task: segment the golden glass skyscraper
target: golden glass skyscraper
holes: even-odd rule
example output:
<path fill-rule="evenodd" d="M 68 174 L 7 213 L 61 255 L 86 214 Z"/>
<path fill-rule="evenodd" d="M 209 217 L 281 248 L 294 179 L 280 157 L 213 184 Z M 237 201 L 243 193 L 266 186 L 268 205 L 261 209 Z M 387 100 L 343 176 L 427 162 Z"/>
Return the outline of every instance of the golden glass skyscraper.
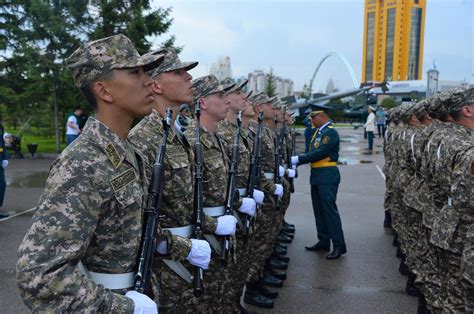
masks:
<path fill-rule="evenodd" d="M 410 80 L 422 80 L 423 47 L 426 0 L 365 0 L 363 64 L 362 75 L 362 82 L 372 82 Z"/>

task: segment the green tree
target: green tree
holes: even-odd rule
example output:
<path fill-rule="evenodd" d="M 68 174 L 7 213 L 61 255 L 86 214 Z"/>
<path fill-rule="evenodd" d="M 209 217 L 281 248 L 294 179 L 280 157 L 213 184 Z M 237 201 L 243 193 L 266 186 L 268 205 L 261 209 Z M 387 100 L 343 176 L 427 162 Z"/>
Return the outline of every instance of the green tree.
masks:
<path fill-rule="evenodd" d="M 7 96 L 2 98 L 2 102 L 8 107 L 8 112 L 17 113 L 14 120 L 25 112 L 29 115 L 33 115 L 45 106 L 49 106 L 53 114 L 56 140 L 56 150 L 60 150 L 60 136 L 59 113 L 61 108 L 68 105 L 64 100 L 57 97 L 62 90 L 73 90 L 71 75 L 65 74 L 64 60 L 79 45 L 82 35 L 92 20 L 87 9 L 87 2 L 83 1 L 39 0 L 12 0 L 3 4 L 0 10 L 0 22 L 2 26 L 2 36 L 0 40 L 0 47 L 7 52 L 2 60 L 2 85 L 7 92 Z"/>
<path fill-rule="evenodd" d="M 134 44 L 140 54 L 146 53 L 152 48 L 153 44 L 150 37 L 153 36 L 160 36 L 166 33 L 172 24 L 173 20 L 170 16 L 171 12 L 171 8 L 159 8 L 152 11 L 149 0 L 133 0 L 129 1 L 119 0 L 108 0 L 102 1 L 98 5 L 92 6 L 92 10 L 98 15 L 92 31 L 90 35 L 91 39 L 97 39 L 121 33 L 129 37 Z M 179 53 L 182 48 L 174 46 L 175 40 L 175 36 L 171 35 L 170 38 L 160 43 L 159 46 L 168 48 L 173 47 Z"/>
<path fill-rule="evenodd" d="M 273 69 L 271 68 L 269 73 L 267 76 L 267 82 L 265 88 L 265 92 L 268 97 L 272 97 L 276 95 L 275 78 L 274 74 L 273 73 Z"/>
<path fill-rule="evenodd" d="M 388 98 L 384 98 L 381 103 L 381 107 L 385 108 L 386 109 L 390 109 L 397 106 L 397 105 L 396 101 L 392 98 L 390 97 L 386 97 Z"/>

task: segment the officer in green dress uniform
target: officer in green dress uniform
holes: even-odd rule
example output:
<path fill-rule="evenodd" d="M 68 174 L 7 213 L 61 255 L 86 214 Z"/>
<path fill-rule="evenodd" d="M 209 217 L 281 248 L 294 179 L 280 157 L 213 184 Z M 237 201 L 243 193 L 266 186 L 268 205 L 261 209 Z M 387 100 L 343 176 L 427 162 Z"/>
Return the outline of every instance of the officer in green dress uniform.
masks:
<path fill-rule="evenodd" d="M 297 156 L 292 157 L 292 165 L 311 164 L 311 173 L 310 178 L 312 202 L 316 222 L 317 232 L 319 242 L 312 246 L 305 248 L 311 251 L 329 251 L 331 240 L 333 244 L 333 251 L 325 257 L 328 259 L 336 259 L 346 252 L 346 247 L 340 217 L 336 203 L 337 192 L 340 181 L 340 174 L 337 166 L 337 162 L 339 154 L 339 135 L 326 113 L 329 108 L 320 106 L 321 110 L 312 111 L 310 116 L 313 124 L 318 130 L 314 133 L 307 153 Z"/>

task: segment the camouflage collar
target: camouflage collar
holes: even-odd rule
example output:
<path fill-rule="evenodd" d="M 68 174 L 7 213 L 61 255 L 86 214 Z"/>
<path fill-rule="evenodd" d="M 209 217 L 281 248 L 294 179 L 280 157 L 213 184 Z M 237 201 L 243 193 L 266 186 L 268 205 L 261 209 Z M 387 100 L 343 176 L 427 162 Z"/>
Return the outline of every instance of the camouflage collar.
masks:
<path fill-rule="evenodd" d="M 135 152 L 131 147 L 127 140 L 123 140 L 107 126 L 95 118 L 90 116 L 85 126 L 81 136 L 88 137 L 89 140 L 96 143 L 100 146 L 115 169 L 117 169 L 123 162 L 125 160 L 132 165 L 139 172 L 138 166 L 136 163 Z"/>
<path fill-rule="evenodd" d="M 157 134 L 160 134 L 160 139 L 163 134 L 163 117 L 159 112 L 154 109 L 153 109 L 152 113 L 143 119 L 147 119 L 151 123 L 153 128 L 156 128 Z M 168 143 L 172 143 L 176 135 L 173 125 L 171 125 L 169 131 L 167 142 Z"/>

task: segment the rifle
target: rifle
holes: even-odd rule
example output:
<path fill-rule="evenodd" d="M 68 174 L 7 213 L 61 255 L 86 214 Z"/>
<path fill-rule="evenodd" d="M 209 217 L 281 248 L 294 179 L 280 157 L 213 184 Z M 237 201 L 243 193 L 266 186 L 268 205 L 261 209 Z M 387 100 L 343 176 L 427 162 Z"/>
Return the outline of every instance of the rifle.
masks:
<path fill-rule="evenodd" d="M 225 215 L 232 215 L 232 208 L 235 200 L 236 182 L 236 178 L 238 173 L 239 155 L 239 144 L 241 129 L 242 113 L 243 112 L 239 111 L 237 119 L 237 126 L 238 126 L 236 134 L 235 133 L 232 149 L 232 158 L 230 166 L 228 183 L 227 186 L 227 195 L 225 209 Z M 228 255 L 230 242 L 229 239 L 229 235 L 224 236 L 224 241 L 222 245 L 221 252 L 219 260 L 220 260 L 222 266 L 226 266 L 227 264 Z"/>
<path fill-rule="evenodd" d="M 151 273 L 151 269 L 153 262 L 156 244 L 157 220 L 162 200 L 162 194 L 164 186 L 163 173 L 163 162 L 166 151 L 166 145 L 170 127 L 172 111 L 168 108 L 166 111 L 166 116 L 163 120 L 163 124 L 164 132 L 161 144 L 158 149 L 156 160 L 153 166 L 152 174 L 144 212 L 143 226 L 137 272 L 135 278 L 134 289 L 140 293 L 144 293 L 149 288 Z"/>
<path fill-rule="evenodd" d="M 292 141 L 290 157 L 289 156 L 288 161 L 291 166 L 291 156 L 295 156 L 296 154 L 296 131 L 294 126 L 291 135 Z M 299 177 L 298 176 L 298 172 L 296 167 L 295 172 L 295 178 Z M 293 190 L 292 194 L 294 192 Z"/>
<path fill-rule="evenodd" d="M 278 118 L 277 114 L 275 114 L 274 119 L 274 131 L 275 135 L 274 144 L 275 145 L 274 158 L 275 162 L 274 167 L 274 183 L 277 184 L 281 184 L 281 179 L 279 171 L 279 167 L 281 164 L 281 156 L 280 135 L 278 131 Z"/>
<path fill-rule="evenodd" d="M 194 195 L 194 229 L 193 233 L 195 239 L 203 240 L 203 166 L 203 157 L 201 144 L 200 121 L 201 110 L 199 100 L 196 104 L 195 114 L 196 128 L 195 127 L 196 137 L 194 148 L 195 160 Z M 193 283 L 194 295 L 197 297 L 201 297 L 204 291 L 203 284 L 203 269 L 198 266 L 194 266 Z"/>
<path fill-rule="evenodd" d="M 263 112 L 259 112 L 258 119 L 258 125 L 256 134 L 254 138 L 252 151 L 249 170 L 249 177 L 248 177 L 246 197 L 253 198 L 254 189 L 259 185 L 259 175 L 261 171 L 261 166 L 260 162 L 261 158 L 261 133 L 263 118 Z M 245 220 L 243 224 L 243 233 L 244 239 L 247 239 L 251 223 L 251 217 L 248 215 L 246 215 Z"/>
<path fill-rule="evenodd" d="M 292 168 L 291 160 L 291 156 L 292 156 L 289 150 L 288 139 L 287 133 L 286 114 L 286 107 L 284 107 L 283 112 L 283 120 L 282 125 L 281 136 L 283 137 L 282 142 L 284 139 L 286 154 L 287 168 L 290 169 Z M 288 178 L 288 179 L 290 186 L 290 192 L 293 194 L 295 190 L 294 185 L 294 179 L 292 178 Z M 292 148 L 293 150 L 293 145 Z"/>

